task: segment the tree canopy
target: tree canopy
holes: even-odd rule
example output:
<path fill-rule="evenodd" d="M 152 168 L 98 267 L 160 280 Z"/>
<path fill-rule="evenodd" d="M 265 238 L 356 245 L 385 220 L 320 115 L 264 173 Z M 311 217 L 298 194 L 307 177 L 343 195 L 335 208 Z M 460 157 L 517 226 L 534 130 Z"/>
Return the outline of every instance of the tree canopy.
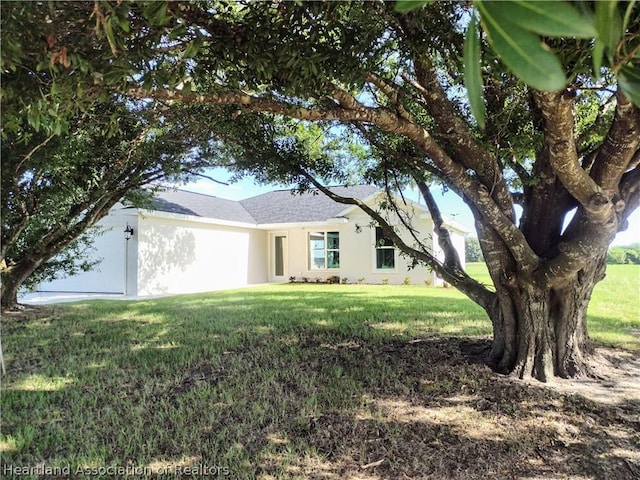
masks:
<path fill-rule="evenodd" d="M 325 183 L 345 179 L 345 165 L 356 166 L 353 176 L 387 185 L 416 181 L 432 212 L 440 245 L 448 254 L 443 262 L 419 245 L 403 244 L 376 210 L 360 205 L 383 227 L 401 250 L 433 268 L 486 310 L 494 325 L 494 341 L 489 361 L 500 371 L 543 379 L 584 373 L 587 347 L 586 310 L 593 286 L 604 274 L 607 247 L 640 201 L 640 114 L 637 104 L 640 37 L 639 8 L 635 2 L 501 2 L 418 2 L 427 6 L 402 13 L 388 2 L 204 2 L 93 2 L 67 8 L 66 3 L 1 5 L 13 41 L 3 52 L 3 75 L 12 79 L 3 92 L 3 130 L 29 145 L 34 131 L 47 135 L 67 132 L 70 119 L 100 98 L 114 96 L 174 109 L 187 106 L 214 106 L 216 122 L 203 116 L 198 123 L 203 127 L 225 124 L 217 133 L 229 166 L 271 179 L 284 178 L 319 188 L 337 201 L 358 204 L 354 199 L 336 198 Z M 474 216 L 481 246 L 495 289 L 480 285 L 461 269 L 428 186 L 437 181 L 464 198 Z M 502 8 L 524 9 L 527 4 L 556 29 L 543 32 L 519 12 L 506 18 Z M 560 8 L 577 21 L 550 22 Z M 516 204 L 523 208 L 520 220 L 515 214 Z M 565 218 L 576 211 L 566 229 Z"/>

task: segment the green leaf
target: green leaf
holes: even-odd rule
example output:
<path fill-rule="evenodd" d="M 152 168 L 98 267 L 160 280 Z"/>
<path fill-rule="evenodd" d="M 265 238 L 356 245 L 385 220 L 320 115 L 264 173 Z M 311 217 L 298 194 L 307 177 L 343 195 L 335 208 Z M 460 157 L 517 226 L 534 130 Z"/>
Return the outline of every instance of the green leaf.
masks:
<path fill-rule="evenodd" d="M 597 32 L 592 20 L 578 12 L 572 5 L 564 1 L 534 1 L 510 0 L 501 2 L 495 12 L 498 20 L 505 20 L 518 25 L 528 31 L 542 35 L 553 37 L 593 38 L 597 36 Z"/>
<path fill-rule="evenodd" d="M 596 26 L 598 34 L 598 39 L 603 42 L 609 51 L 609 56 L 612 61 L 612 55 L 623 33 L 622 26 L 622 19 L 617 7 L 617 0 L 595 2 Z"/>
<path fill-rule="evenodd" d="M 560 62 L 556 56 L 541 40 L 538 36 L 524 30 L 519 26 L 508 21 L 498 20 L 500 5 L 493 2 L 483 2 L 477 1 L 477 5 L 480 12 L 484 28 L 489 37 L 489 41 L 494 50 L 517 77 L 533 88 L 544 91 L 558 91 L 565 87 L 567 81 Z"/>
<path fill-rule="evenodd" d="M 631 18 L 632 12 L 635 6 L 636 0 L 631 0 L 628 4 L 623 20 L 622 27 L 623 30 L 626 30 L 629 24 L 629 22 Z"/>
<path fill-rule="evenodd" d="M 597 39 L 594 45 L 593 54 L 593 64 L 594 74 L 597 79 L 601 77 L 601 73 L 600 70 L 602 66 L 602 61 L 604 56 L 605 44 L 601 40 Z"/>
<path fill-rule="evenodd" d="M 117 55 L 117 47 L 114 33 L 112 23 L 112 17 L 108 17 L 104 23 L 105 32 L 113 55 Z"/>
<path fill-rule="evenodd" d="M 431 4 L 436 0 L 397 0 L 395 7 L 395 11 L 401 13 L 405 13 L 422 7 Z"/>
<path fill-rule="evenodd" d="M 631 63 L 622 67 L 617 74 L 618 82 L 620 87 L 625 94 L 635 105 L 640 107 L 640 69 L 632 67 Z"/>
<path fill-rule="evenodd" d="M 486 113 L 482 87 L 483 87 L 480 58 L 480 44 L 478 34 L 477 18 L 474 16 L 470 22 L 466 33 L 464 47 L 464 83 L 467 90 L 471 111 L 481 129 L 484 130 Z"/>
<path fill-rule="evenodd" d="M 153 1 L 155 2 L 150 2 L 143 12 L 143 16 L 154 26 L 163 26 L 169 21 L 171 17 L 166 15 L 168 4 L 168 2 L 164 1 Z"/>
<path fill-rule="evenodd" d="M 40 129 L 40 113 L 34 109 L 29 109 L 28 113 L 27 114 L 27 119 L 28 123 L 29 123 L 37 133 Z"/>

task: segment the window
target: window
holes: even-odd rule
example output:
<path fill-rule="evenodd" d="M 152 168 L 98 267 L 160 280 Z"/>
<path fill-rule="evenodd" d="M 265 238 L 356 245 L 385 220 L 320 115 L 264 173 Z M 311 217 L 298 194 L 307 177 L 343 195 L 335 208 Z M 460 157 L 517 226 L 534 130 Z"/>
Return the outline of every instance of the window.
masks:
<path fill-rule="evenodd" d="M 310 270 L 316 270 L 335 269 L 339 268 L 339 232 L 309 232 L 310 266 Z"/>
<path fill-rule="evenodd" d="M 376 269 L 385 270 L 390 270 L 395 269 L 395 248 L 392 241 L 384 236 L 383 231 L 381 227 L 375 227 L 375 255 Z"/>

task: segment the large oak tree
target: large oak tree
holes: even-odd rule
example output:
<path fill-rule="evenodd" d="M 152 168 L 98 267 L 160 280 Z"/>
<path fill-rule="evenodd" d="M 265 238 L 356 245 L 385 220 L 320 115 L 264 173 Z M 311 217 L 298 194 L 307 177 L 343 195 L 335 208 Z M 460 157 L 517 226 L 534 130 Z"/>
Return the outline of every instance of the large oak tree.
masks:
<path fill-rule="evenodd" d="M 73 73 L 90 87 L 168 106 L 193 105 L 229 106 L 217 113 L 234 121 L 225 133 L 230 145 L 237 145 L 237 167 L 281 175 L 318 187 L 339 202 L 358 203 L 353 199 L 335 197 L 321 182 L 341 170 L 327 162 L 336 157 L 308 149 L 309 138 L 284 140 L 286 117 L 318 125 L 328 133 L 352 134 L 370 153 L 366 178 L 412 178 L 418 184 L 432 212 L 440 244 L 448 255 L 442 263 L 428 250 L 396 240 L 399 249 L 434 268 L 441 276 L 485 309 L 493 324 L 494 338 L 488 361 L 499 371 L 544 380 L 554 376 L 574 376 L 588 372 L 587 306 L 595 284 L 604 277 L 607 247 L 640 202 L 640 112 L 636 104 L 640 34 L 637 6 L 632 2 L 601 2 L 576 4 L 581 20 L 592 26 L 563 37 L 555 31 L 517 34 L 509 18 L 500 18 L 493 3 L 436 2 L 408 13 L 397 13 L 392 3 L 378 2 L 210 2 L 94 3 L 94 24 L 77 23 L 73 32 L 55 37 L 55 47 L 32 53 L 57 66 L 56 82 Z M 493 281 L 493 289 L 479 284 L 460 268 L 428 186 L 435 178 L 462 197 L 472 211 L 482 250 Z M 76 45 L 77 37 L 105 36 L 100 58 L 111 57 L 112 67 L 92 61 L 84 45 Z M 474 3 L 481 10 L 484 33 L 478 33 L 472 11 Z M 77 50 L 80 58 L 61 65 L 60 58 Z M 362 205 L 377 222 L 385 224 L 380 212 Z M 234 131 L 245 122 L 245 135 Z M 86 70 L 81 76 L 73 61 Z"/>

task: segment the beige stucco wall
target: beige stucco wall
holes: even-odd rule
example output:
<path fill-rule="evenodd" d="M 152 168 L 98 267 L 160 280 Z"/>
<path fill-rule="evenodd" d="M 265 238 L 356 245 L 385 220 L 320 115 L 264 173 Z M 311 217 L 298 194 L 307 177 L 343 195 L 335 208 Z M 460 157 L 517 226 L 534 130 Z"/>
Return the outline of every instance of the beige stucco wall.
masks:
<path fill-rule="evenodd" d="M 298 281 L 306 278 L 313 282 L 317 279 L 323 280 L 336 275 L 342 279 L 346 277 L 349 283 L 357 283 L 362 277 L 364 283 L 381 284 L 386 280 L 389 284 L 403 284 L 407 278 L 413 285 L 424 285 L 426 280 L 435 285 L 443 283 L 433 272 L 421 265 L 409 270 L 410 260 L 396 253 L 396 268 L 392 270 L 375 270 L 375 232 L 371 225 L 371 220 L 362 210 L 356 209 L 346 215 L 345 223 L 331 223 L 287 229 L 288 243 L 288 276 L 295 276 Z M 340 269 L 313 270 L 309 269 L 309 232 L 338 231 L 340 235 Z M 432 249 L 434 239 L 433 224 L 430 218 L 420 218 L 417 213 L 413 220 L 413 225 L 419 229 L 419 238 Z M 452 232 L 456 246 L 460 252 L 464 252 L 464 238 L 461 234 Z M 400 229 L 400 235 L 410 245 L 415 244 L 408 231 Z"/>
<path fill-rule="evenodd" d="M 391 284 L 402 284 L 407 277 L 412 284 L 423 285 L 427 279 L 434 285 L 442 284 L 435 274 L 424 267 L 408 268 L 410 261 L 396 253 L 396 269 L 375 271 L 375 237 L 370 218 L 358 208 L 349 211 L 344 218 L 328 223 L 301 226 L 281 225 L 270 230 L 247 226 L 223 225 L 215 221 L 159 212 L 142 212 L 119 205 L 100 223 L 108 229 L 97 243 L 98 255 L 105 259 L 98 270 L 40 286 L 42 290 L 126 293 L 133 296 L 203 292 L 275 281 L 286 281 L 293 275 L 298 281 L 305 277 L 311 281 L 325 281 L 333 275 L 354 284 L 362 278 L 364 283 L 379 284 L 386 280 Z M 340 269 L 314 270 L 309 269 L 309 232 L 337 230 L 340 234 Z M 282 277 L 274 278 L 273 235 L 286 236 L 286 271 Z M 420 237 L 441 256 L 434 238 L 432 221 L 419 210 L 412 221 L 420 230 Z M 452 231 L 453 240 L 459 252 L 464 252 L 464 235 L 460 232 Z M 130 241 L 124 241 L 123 229 L 128 223 L 136 231 Z M 413 244 L 407 232 L 400 231 L 401 236 Z"/>
<path fill-rule="evenodd" d="M 368 215 L 358 209 L 348 215 L 350 228 L 345 231 L 345 251 L 354 252 L 346 256 L 344 266 L 348 273 L 344 275 L 348 277 L 350 281 L 357 281 L 359 277 L 364 277 L 364 283 L 380 284 L 387 280 L 389 284 L 402 284 L 408 278 L 412 285 L 424 285 L 427 278 L 432 284 L 435 280 L 434 274 L 421 265 L 409 270 L 411 261 L 403 256 L 396 250 L 395 263 L 395 269 L 389 270 L 377 270 L 375 262 L 375 230 Z M 433 237 L 432 232 L 432 223 L 430 219 L 420 218 L 416 215 L 413 220 L 412 225 L 419 231 L 418 236 L 428 247 L 432 248 Z M 398 232 L 408 245 L 413 246 L 415 242 L 403 227 Z M 391 224 L 398 223 L 392 215 L 389 219 Z"/>
<path fill-rule="evenodd" d="M 137 251 L 137 295 L 192 293 L 239 287 L 254 284 L 267 282 L 267 231 L 248 228 L 219 225 L 181 219 L 140 215 L 138 222 Z"/>
<path fill-rule="evenodd" d="M 89 252 L 88 259 L 101 261 L 93 270 L 86 272 L 80 272 L 76 275 L 69 277 L 65 277 L 49 282 L 44 282 L 37 287 L 37 291 L 60 292 L 113 293 L 123 294 L 126 290 L 127 277 L 124 270 L 127 259 L 133 248 L 134 239 L 126 241 L 123 233 L 127 223 L 136 229 L 136 218 L 131 209 L 127 209 L 118 203 L 111 210 L 109 214 L 99 221 L 96 226 L 101 232 L 96 236 L 93 246 L 95 250 Z M 131 276 L 136 272 L 130 272 Z"/>

